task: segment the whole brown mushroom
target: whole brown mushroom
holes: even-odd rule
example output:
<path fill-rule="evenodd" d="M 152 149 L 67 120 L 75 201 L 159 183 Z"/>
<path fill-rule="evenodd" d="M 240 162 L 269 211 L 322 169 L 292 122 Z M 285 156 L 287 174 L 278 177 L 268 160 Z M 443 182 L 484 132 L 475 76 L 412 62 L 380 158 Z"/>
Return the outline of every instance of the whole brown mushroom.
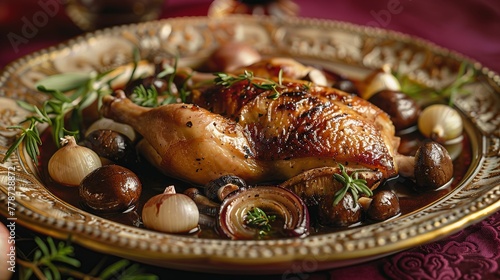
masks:
<path fill-rule="evenodd" d="M 398 196 L 394 192 L 386 190 L 383 190 L 378 192 L 373 196 L 370 204 L 367 210 L 367 214 L 370 219 L 377 221 L 381 221 L 386 220 L 397 215 L 401 212 Z"/>
<path fill-rule="evenodd" d="M 415 155 L 415 177 L 416 183 L 420 190 L 434 190 L 443 186 L 451 180 L 453 176 L 453 162 L 447 150 L 440 144 L 430 140 L 425 140 L 418 149 Z"/>
<path fill-rule="evenodd" d="M 319 221 L 322 225 L 333 226 L 347 226 L 361 221 L 362 217 L 362 207 L 358 202 L 354 200 L 353 196 L 348 191 L 345 195 L 341 201 L 335 205 L 334 202 L 334 196 L 329 196 L 324 199 L 319 205 L 318 212 Z"/>
<path fill-rule="evenodd" d="M 402 130 L 416 125 L 418 120 L 419 115 L 421 111 L 420 106 L 413 99 L 403 92 L 391 90 L 382 90 L 370 97 L 369 101 L 387 113 L 390 117 L 397 131 Z"/>
<path fill-rule="evenodd" d="M 119 212 L 124 211 L 130 208 L 139 200 L 142 190 L 142 185 L 137 175 L 127 168 L 117 165 L 105 165 L 93 171 L 84 178 L 80 184 L 79 189 L 79 195 L 85 205 L 93 210 L 100 212 Z"/>
<path fill-rule="evenodd" d="M 136 165 L 138 158 L 132 141 L 122 133 L 107 129 L 99 129 L 91 132 L 84 138 L 83 144 L 97 153 L 100 157 L 108 159 L 117 164 L 131 168 Z"/>

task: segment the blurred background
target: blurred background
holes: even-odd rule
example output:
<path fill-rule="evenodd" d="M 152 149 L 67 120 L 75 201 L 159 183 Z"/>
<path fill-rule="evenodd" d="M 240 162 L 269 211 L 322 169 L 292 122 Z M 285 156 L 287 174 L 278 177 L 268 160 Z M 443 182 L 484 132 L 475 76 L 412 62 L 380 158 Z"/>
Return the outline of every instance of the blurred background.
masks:
<path fill-rule="evenodd" d="M 120 24 L 128 21 L 147 20 L 183 16 L 205 16 L 210 12 L 219 16 L 228 11 L 227 6 L 232 6 L 234 12 L 250 12 L 241 8 L 241 2 L 254 3 L 274 3 L 274 7 L 266 10 L 252 9 L 254 13 L 270 12 L 290 16 L 311 17 L 343 21 L 363 25 L 375 26 L 398 31 L 423 38 L 442 46 L 459 52 L 476 60 L 495 71 L 500 73 L 500 1 L 478 0 L 435 1 L 425 0 L 418 1 L 408 0 L 386 0 L 372 1 L 348 0 L 265 0 L 121 0 L 0 0 L 0 68 L 4 66 L 15 59 L 34 51 L 54 45 L 90 30 L 110 24 Z M 78 6 L 85 7 L 89 13 L 105 12 L 106 16 L 94 22 L 94 26 L 85 25 L 73 15 L 78 12 Z M 72 8 L 66 9 L 68 4 L 73 4 Z M 214 12 L 214 5 L 218 5 L 218 10 Z M 226 10 L 221 9 L 221 5 L 226 7 Z M 67 15 L 72 15 L 73 20 Z"/>

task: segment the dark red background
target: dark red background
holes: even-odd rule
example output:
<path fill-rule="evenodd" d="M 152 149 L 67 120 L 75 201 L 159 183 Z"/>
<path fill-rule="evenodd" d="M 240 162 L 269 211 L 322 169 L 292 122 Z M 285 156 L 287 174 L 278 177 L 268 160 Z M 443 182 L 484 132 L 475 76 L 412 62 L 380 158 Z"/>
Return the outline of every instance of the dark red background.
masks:
<path fill-rule="evenodd" d="M 322 18 L 344 21 L 362 25 L 373 25 L 402 32 L 424 38 L 439 45 L 459 52 L 479 61 L 484 65 L 500 73 L 500 2 L 496 1 L 482 0 L 435 1 L 427 0 L 392 0 L 376 1 L 346 0 L 296 0 L 300 7 L 300 16 Z M 0 0 L 0 67 L 16 58 L 42 48 L 50 46 L 82 33 L 75 25 L 69 22 L 61 5 L 59 11 L 49 19 L 46 25 L 40 27 L 32 38 L 28 38 L 27 42 L 19 44 L 17 51 L 6 35 L 12 32 L 21 36 L 26 20 L 33 22 L 33 18 L 41 9 L 39 2 L 59 2 L 63 0 Z M 204 0 L 167 0 L 161 17 L 190 16 L 205 16 L 209 6 L 212 1 Z"/>

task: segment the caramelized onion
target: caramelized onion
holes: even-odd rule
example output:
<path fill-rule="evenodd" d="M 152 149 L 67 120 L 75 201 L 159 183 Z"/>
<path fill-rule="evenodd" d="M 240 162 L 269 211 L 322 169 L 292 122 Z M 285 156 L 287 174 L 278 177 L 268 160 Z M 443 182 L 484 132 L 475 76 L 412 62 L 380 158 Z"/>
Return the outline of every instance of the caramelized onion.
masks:
<path fill-rule="evenodd" d="M 248 226 L 245 221 L 247 215 L 252 209 L 259 208 L 268 214 L 276 215 L 277 219 L 283 222 L 282 226 L 278 226 L 274 225 L 272 229 L 274 238 L 280 235 L 286 237 L 306 237 L 309 233 L 309 214 L 305 203 L 295 194 L 289 190 L 281 187 L 271 186 L 262 186 L 242 189 L 228 196 L 222 203 L 220 211 L 217 220 L 217 228 L 220 234 L 225 236 L 234 240 L 239 239 L 256 239 L 258 236 L 259 229 Z"/>

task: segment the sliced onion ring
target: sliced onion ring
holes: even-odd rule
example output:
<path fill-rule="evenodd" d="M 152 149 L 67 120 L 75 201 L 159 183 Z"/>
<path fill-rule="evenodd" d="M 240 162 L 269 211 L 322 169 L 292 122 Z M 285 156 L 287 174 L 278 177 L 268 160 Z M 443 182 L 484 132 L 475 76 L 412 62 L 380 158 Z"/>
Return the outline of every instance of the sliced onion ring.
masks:
<path fill-rule="evenodd" d="M 254 208 L 259 208 L 263 210 L 267 213 L 273 213 L 273 215 L 279 215 L 284 222 L 283 228 L 279 230 L 285 237 L 306 237 L 309 233 L 309 215 L 307 207 L 301 198 L 288 189 L 276 186 L 260 186 L 240 190 L 230 195 L 222 202 L 217 220 L 217 228 L 220 234 L 234 240 L 238 239 L 243 240 L 255 239 L 258 234 L 258 229 L 246 225 L 245 220 L 247 213 Z"/>

